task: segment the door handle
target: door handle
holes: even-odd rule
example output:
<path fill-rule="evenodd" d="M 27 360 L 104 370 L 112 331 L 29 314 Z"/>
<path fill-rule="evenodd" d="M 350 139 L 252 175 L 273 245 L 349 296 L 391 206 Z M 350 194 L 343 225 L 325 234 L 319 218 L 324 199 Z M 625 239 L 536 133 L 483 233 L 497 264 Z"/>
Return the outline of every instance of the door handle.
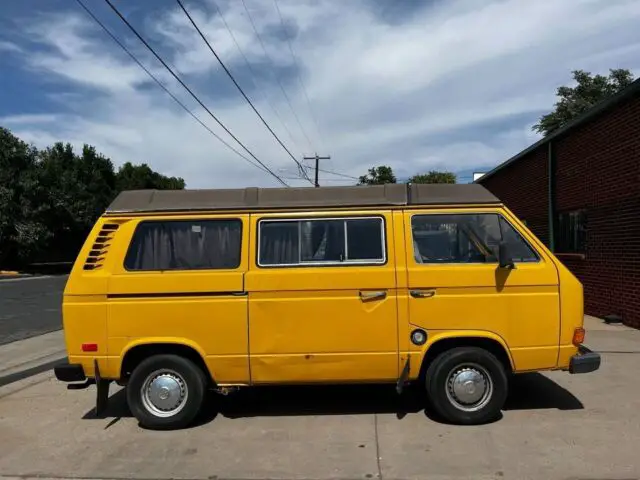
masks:
<path fill-rule="evenodd" d="M 386 298 L 388 292 L 384 291 L 360 291 L 359 294 L 360 298 L 363 302 L 375 300 L 382 299 Z"/>
<path fill-rule="evenodd" d="M 434 296 L 436 292 L 436 291 L 432 289 L 433 290 L 410 290 L 410 293 L 411 297 L 416 298 L 430 298 Z"/>

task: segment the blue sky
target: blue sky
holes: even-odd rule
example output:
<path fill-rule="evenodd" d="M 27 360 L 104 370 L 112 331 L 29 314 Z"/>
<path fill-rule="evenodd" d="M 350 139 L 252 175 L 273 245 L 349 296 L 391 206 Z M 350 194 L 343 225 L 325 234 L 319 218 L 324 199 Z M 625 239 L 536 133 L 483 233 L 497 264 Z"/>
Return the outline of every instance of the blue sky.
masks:
<path fill-rule="evenodd" d="M 333 156 L 323 167 L 357 177 L 374 165 L 389 164 L 400 178 L 431 169 L 445 169 L 459 173 L 462 181 L 469 181 L 471 172 L 488 170 L 537 140 L 530 126 L 553 106 L 555 87 L 569 82 L 573 68 L 606 74 L 609 68 L 630 68 L 636 75 L 640 73 L 640 2 L 633 0 L 404 0 L 277 0 L 285 23 L 281 23 L 274 0 L 244 0 L 267 51 L 262 49 L 241 0 L 184 0 L 189 10 L 255 105 L 297 158 L 316 152 Z M 159 89 L 73 0 L 26 0 L 4 3 L 0 19 L 0 124 L 38 147 L 62 140 L 76 145 L 93 144 L 117 165 L 127 161 L 145 162 L 164 174 L 182 176 L 192 188 L 275 185 L 272 178 L 231 153 Z M 297 186 L 295 165 L 248 107 L 173 0 L 138 1 L 113 0 L 120 10 L 231 130 L 270 168 Z M 209 128 L 233 143 L 124 26 L 103 0 L 83 1 Z M 322 184 L 339 185 L 349 180 L 322 173 Z M 223 23 L 223 17 L 236 39 L 239 50 Z M 298 60 L 291 57 L 289 40 Z M 281 83 L 293 107 L 287 104 Z"/>

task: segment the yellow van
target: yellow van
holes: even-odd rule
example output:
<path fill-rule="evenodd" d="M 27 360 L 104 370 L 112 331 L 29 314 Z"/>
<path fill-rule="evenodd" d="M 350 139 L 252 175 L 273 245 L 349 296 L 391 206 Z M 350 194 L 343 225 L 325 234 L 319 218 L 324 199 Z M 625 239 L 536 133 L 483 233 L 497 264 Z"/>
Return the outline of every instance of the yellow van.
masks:
<path fill-rule="evenodd" d="M 99 411 L 105 408 L 111 380 L 126 386 L 129 408 L 142 425 L 154 428 L 177 428 L 189 425 L 201 409 L 207 389 L 265 385 L 335 383 L 392 383 L 400 390 L 411 381 L 423 386 L 436 412 L 451 423 L 476 424 L 496 419 L 506 398 L 509 376 L 514 373 L 560 369 L 579 374 L 599 369 L 600 356 L 584 347 L 582 286 L 572 274 L 501 202 L 480 185 L 386 185 L 365 187 L 159 191 L 122 192 L 95 225 L 77 259 L 64 291 L 63 316 L 68 362 L 54 369 L 59 381 L 97 383 Z"/>

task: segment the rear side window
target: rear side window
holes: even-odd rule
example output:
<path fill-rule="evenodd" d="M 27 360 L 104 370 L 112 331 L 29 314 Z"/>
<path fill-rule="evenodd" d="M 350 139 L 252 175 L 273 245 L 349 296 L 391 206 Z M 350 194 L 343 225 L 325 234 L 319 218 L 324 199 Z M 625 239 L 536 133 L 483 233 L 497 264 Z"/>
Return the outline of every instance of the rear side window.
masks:
<path fill-rule="evenodd" d="M 242 228 L 242 222 L 238 219 L 226 219 L 224 220 L 162 221 L 146 221 L 139 224 L 133 236 L 124 264 L 125 268 L 130 271 L 198 270 L 213 269 L 236 269 L 240 264 Z"/>
<path fill-rule="evenodd" d="M 384 234 L 384 224 L 381 217 L 368 218 L 289 220 L 262 220 L 259 224 L 259 244 L 258 265 L 263 266 L 286 266 L 320 264 L 380 264 L 386 262 Z"/>
<path fill-rule="evenodd" d="M 498 259 L 498 249 L 500 242 L 506 242 L 511 252 L 515 262 L 536 262 L 540 259 L 530 246 L 522 237 L 502 216 L 495 214 L 459 214 L 443 215 L 435 214 L 433 215 L 417 215 L 412 218 L 412 226 L 414 257 L 417 263 L 496 263 Z"/>

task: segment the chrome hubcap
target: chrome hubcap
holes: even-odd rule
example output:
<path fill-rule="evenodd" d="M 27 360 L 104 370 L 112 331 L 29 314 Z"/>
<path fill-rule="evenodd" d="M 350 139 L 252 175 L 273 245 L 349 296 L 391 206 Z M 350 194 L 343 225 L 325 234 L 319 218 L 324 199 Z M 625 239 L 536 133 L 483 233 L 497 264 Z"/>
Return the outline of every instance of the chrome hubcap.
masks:
<path fill-rule="evenodd" d="M 147 410 L 154 415 L 160 417 L 169 417 L 175 415 L 183 409 L 186 403 L 188 395 L 188 390 L 184 379 L 175 371 L 165 369 L 156 371 L 149 375 L 145 381 L 141 390 L 142 403 Z"/>
<path fill-rule="evenodd" d="M 448 400 L 457 408 L 461 410 L 471 412 L 476 411 L 484 407 L 490 401 L 493 391 L 493 384 L 490 375 L 484 367 L 476 364 L 466 364 L 458 366 L 451 370 L 447 378 L 447 386 L 446 391 Z"/>

